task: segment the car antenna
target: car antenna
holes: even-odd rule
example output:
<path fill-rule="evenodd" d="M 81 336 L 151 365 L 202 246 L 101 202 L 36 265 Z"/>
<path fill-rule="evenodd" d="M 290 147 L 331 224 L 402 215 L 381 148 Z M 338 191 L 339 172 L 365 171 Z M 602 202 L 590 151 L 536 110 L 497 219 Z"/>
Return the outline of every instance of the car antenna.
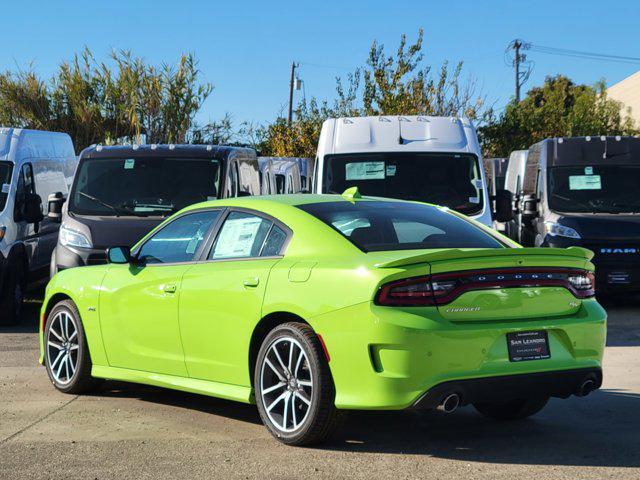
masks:
<path fill-rule="evenodd" d="M 342 193 L 342 197 L 351 202 L 354 203 L 355 200 L 361 198 L 361 195 L 357 186 L 352 187 L 348 188 Z"/>

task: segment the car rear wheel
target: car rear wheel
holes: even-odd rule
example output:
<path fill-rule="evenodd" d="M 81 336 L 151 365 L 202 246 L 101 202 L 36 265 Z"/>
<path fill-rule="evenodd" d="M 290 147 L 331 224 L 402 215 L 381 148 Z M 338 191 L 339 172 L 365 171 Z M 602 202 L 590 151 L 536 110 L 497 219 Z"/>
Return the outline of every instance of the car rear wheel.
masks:
<path fill-rule="evenodd" d="M 321 442 L 328 438 L 337 428 L 341 415 L 334 405 L 335 389 L 321 343 L 313 331 L 308 325 L 300 323 L 286 323 L 277 327 L 268 334 L 259 351 L 254 374 L 254 382 L 257 406 L 263 422 L 272 435 L 285 444 L 294 445 L 307 445 Z"/>
<path fill-rule="evenodd" d="M 503 403 L 477 403 L 473 404 L 477 411 L 486 416 L 500 420 L 516 420 L 523 419 L 536 414 L 544 408 L 548 401 L 548 397 L 542 397 L 544 398 L 522 399 L 513 400 Z"/>
<path fill-rule="evenodd" d="M 99 382 L 91 376 L 91 369 L 92 365 L 80 316 L 76 306 L 71 300 L 65 300 L 56 304 L 49 314 L 45 326 L 43 334 L 45 353 L 45 364 L 49 377 L 56 388 L 65 393 L 79 394 L 90 390 Z"/>

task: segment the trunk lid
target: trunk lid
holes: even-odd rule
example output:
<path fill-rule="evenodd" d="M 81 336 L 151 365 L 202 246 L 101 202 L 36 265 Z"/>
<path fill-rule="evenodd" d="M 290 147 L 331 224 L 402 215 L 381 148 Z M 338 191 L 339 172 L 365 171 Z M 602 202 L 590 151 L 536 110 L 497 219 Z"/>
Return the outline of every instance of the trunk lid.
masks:
<path fill-rule="evenodd" d="M 405 252 L 405 256 L 386 259 L 376 264 L 378 268 L 404 269 L 409 277 L 421 270 L 430 275 L 434 286 L 455 283 L 452 295 L 444 298 L 437 308 L 442 317 L 453 322 L 476 322 L 499 321 L 572 315 L 579 310 L 582 300 L 566 287 L 572 271 L 593 270 L 591 262 L 592 252 L 577 246 L 564 249 L 532 248 L 478 249 L 445 249 L 441 250 Z"/>

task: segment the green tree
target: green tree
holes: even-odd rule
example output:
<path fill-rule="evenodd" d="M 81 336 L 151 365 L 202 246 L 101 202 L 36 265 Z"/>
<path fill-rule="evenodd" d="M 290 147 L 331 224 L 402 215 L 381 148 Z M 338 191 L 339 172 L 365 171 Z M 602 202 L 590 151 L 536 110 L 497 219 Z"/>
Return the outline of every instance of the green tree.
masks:
<path fill-rule="evenodd" d="M 488 115 L 484 109 L 484 99 L 476 93 L 475 81 L 461 81 L 462 61 L 452 69 L 446 61 L 433 75 L 432 66 L 425 64 L 423 49 L 423 32 L 421 28 L 415 42 L 408 45 L 406 35 L 402 35 L 395 54 L 386 54 L 384 45 L 373 42 L 364 66 L 358 68 L 343 81 L 339 76 L 336 80 L 336 97 L 333 103 L 314 99 L 300 101 L 295 111 L 295 119 L 290 126 L 282 116 L 262 130 L 261 151 L 266 154 L 280 156 L 314 156 L 322 123 L 328 117 L 383 115 L 410 115 L 467 116 L 475 120 Z"/>
<path fill-rule="evenodd" d="M 497 119 L 493 118 L 479 129 L 486 156 L 499 157 L 508 156 L 511 151 L 527 148 L 531 145 L 545 138 L 553 137 L 615 135 L 635 134 L 637 131 L 631 119 L 621 114 L 621 104 L 607 97 L 604 81 L 592 86 L 576 84 L 564 76 L 559 75 L 547 78 L 542 86 L 532 88 L 521 102 L 511 102 Z"/>
<path fill-rule="evenodd" d="M 115 143 L 123 141 L 140 141 L 143 135 L 147 143 L 176 142 L 185 142 L 194 126 L 194 117 L 212 90 L 210 83 L 201 83 L 197 63 L 192 55 L 182 55 L 176 67 L 165 63 L 159 67 L 146 64 L 143 59 L 134 56 L 128 51 L 113 52 L 108 63 L 98 63 L 90 51 L 86 49 L 70 62 L 62 62 L 57 73 L 49 80 L 40 79 L 32 70 L 0 73 L 0 124 L 18 127 L 68 132 L 71 136 L 78 151 L 93 143 Z"/>

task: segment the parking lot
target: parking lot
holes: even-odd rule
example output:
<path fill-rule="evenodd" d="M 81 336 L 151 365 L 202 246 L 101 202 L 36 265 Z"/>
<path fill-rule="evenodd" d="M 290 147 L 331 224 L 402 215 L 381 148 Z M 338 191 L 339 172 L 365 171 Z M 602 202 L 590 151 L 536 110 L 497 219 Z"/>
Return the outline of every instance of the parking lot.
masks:
<path fill-rule="evenodd" d="M 43 368 L 37 364 L 37 316 L 40 292 L 32 292 L 20 326 L 0 331 L 0 478 L 295 478 L 446 478 L 450 477 L 485 478 L 640 478 L 640 320 L 638 316 L 640 299 L 606 301 L 610 317 L 603 389 L 584 399 L 553 400 L 541 414 L 520 423 L 498 423 L 483 418 L 468 407 L 450 415 L 438 413 L 351 413 L 338 439 L 319 448 L 305 449 L 284 446 L 273 440 L 262 426 L 254 407 L 201 396 L 136 385 L 107 383 L 95 395 L 75 397 L 61 394 L 52 387 Z"/>

